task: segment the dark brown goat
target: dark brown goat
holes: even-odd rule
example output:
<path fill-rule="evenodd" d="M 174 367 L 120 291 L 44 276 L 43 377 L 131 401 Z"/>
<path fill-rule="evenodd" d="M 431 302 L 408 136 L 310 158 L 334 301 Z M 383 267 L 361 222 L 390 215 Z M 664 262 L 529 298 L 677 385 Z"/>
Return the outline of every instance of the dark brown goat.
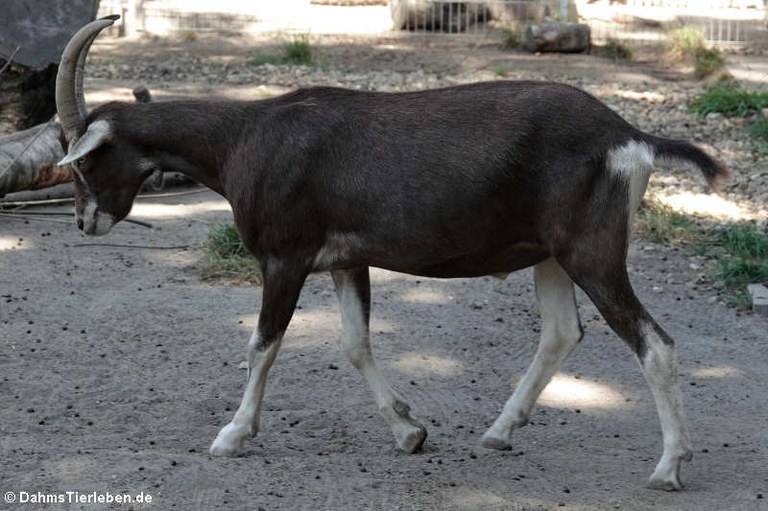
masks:
<path fill-rule="evenodd" d="M 180 172 L 220 193 L 230 202 L 238 229 L 247 248 L 261 261 L 264 277 L 262 305 L 257 328 L 248 345 L 249 378 L 243 400 L 232 421 L 221 429 L 210 450 L 213 455 L 238 456 L 246 437 L 257 433 L 265 382 L 309 272 L 331 271 L 340 301 L 345 351 L 372 389 L 379 408 L 403 451 L 414 452 L 426 439 L 426 431 L 382 375 L 371 356 L 368 327 L 370 308 L 369 266 L 431 277 L 469 277 L 508 273 L 532 265 L 543 323 L 540 345 L 531 367 L 482 441 L 487 448 L 509 449 L 513 430 L 526 424 L 532 406 L 558 367 L 579 342 L 583 334 L 574 297 L 574 281 L 589 295 L 609 324 L 634 351 L 650 385 L 660 416 L 665 450 L 649 482 L 653 488 L 680 489 L 680 463 L 692 457 L 676 381 L 676 358 L 673 341 L 638 302 L 629 281 L 625 264 L 631 222 L 657 160 L 685 161 L 699 168 L 711 185 L 728 175 L 724 167 L 691 144 L 659 138 L 638 131 L 595 98 L 573 87 L 549 82 L 492 82 L 410 93 L 374 93 L 331 88 L 302 89 L 273 99 L 252 102 L 192 101 L 145 104 L 109 103 L 88 114 L 82 96 L 82 67 L 90 42 L 113 18 L 93 22 L 73 37 L 62 59 L 56 100 L 70 148 L 64 162 L 73 162 L 77 175 L 77 224 L 88 235 L 103 235 L 128 214 L 142 181 L 156 169 Z"/>

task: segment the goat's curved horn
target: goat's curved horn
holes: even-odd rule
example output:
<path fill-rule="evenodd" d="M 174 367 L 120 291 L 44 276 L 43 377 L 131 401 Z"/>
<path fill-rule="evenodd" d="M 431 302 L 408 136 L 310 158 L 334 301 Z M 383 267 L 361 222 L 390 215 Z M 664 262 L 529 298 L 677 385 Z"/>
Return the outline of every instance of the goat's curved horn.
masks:
<path fill-rule="evenodd" d="M 62 55 L 56 80 L 56 103 L 58 113 L 66 139 L 71 144 L 76 137 L 79 130 L 87 115 L 87 108 L 85 102 L 83 90 L 83 78 L 84 66 L 87 54 L 93 41 L 102 30 L 112 25 L 121 16 L 117 15 L 112 15 L 93 21 L 82 28 L 71 38 Z"/>

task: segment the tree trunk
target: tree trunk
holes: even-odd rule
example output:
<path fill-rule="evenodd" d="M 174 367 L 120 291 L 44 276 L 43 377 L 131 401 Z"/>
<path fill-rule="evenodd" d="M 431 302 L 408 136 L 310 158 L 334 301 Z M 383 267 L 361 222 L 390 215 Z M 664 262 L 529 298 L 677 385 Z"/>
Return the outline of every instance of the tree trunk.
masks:
<path fill-rule="evenodd" d="M 51 119 L 56 112 L 55 99 L 55 80 L 58 66 L 52 64 L 40 70 L 35 70 L 19 65 L 12 64 L 4 70 L 0 79 L 0 134 L 5 134 L 29 128 L 38 124 L 44 123 Z M 0 69 L 7 62 L 0 58 Z"/>
<path fill-rule="evenodd" d="M 98 0 L 18 0 L 0 2 L 0 110 L 0 135 L 27 129 L 50 120 L 55 113 L 55 81 L 58 61 L 62 51 L 72 35 L 85 24 L 94 19 L 98 10 Z M 9 60 L 11 65 L 5 66 Z"/>

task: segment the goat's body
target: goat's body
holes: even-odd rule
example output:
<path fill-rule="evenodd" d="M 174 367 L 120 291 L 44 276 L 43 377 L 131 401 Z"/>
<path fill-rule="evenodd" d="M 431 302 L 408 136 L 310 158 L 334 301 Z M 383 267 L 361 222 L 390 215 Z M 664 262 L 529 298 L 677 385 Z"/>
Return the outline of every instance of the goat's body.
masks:
<path fill-rule="evenodd" d="M 440 277 L 467 277 L 510 272 L 535 264 L 558 252 L 587 228 L 604 224 L 606 211 L 616 215 L 616 201 L 628 204 L 619 210 L 629 214 L 628 178 L 607 167 L 608 153 L 633 141 L 644 142 L 650 139 L 594 98 L 569 86 L 544 82 L 495 82 L 411 93 L 376 93 L 330 88 L 303 89 L 274 99 L 249 103 L 186 102 L 177 104 L 109 105 L 92 116 L 114 118 L 119 127 L 143 126 L 141 136 L 167 149 L 167 137 L 183 140 L 178 131 L 192 130 L 207 154 L 217 154 L 216 168 L 195 176 L 224 195 L 232 205 L 236 223 L 248 248 L 261 259 L 274 253 L 311 262 L 312 270 L 329 270 L 369 265 L 412 274 Z M 203 134 L 194 119 L 185 119 L 183 112 L 206 112 L 209 135 Z M 210 164 L 189 154 L 177 155 L 201 170 Z M 219 145 L 217 137 L 231 141 L 226 152 L 205 147 Z M 155 138 L 146 136 L 147 118 L 159 133 Z M 130 140 L 132 133 L 119 133 Z M 579 212 L 563 216 L 562 211 Z"/>
<path fill-rule="evenodd" d="M 189 102 L 104 105 L 85 119 L 79 137 L 65 160 L 77 162 L 78 218 L 85 233 L 102 234 L 127 215 L 138 187 L 153 168 L 182 172 L 227 197 L 244 243 L 261 261 L 264 277 L 262 308 L 248 351 L 249 380 L 242 402 L 231 423 L 221 429 L 210 450 L 215 455 L 238 455 L 247 436 L 256 433 L 267 373 L 276 356 L 307 275 L 314 271 L 331 271 L 341 304 L 344 350 L 370 386 L 378 406 L 401 448 L 411 453 L 423 443 L 427 432 L 410 413 L 408 405 L 393 391 L 373 361 L 368 336 L 370 305 L 369 265 L 429 277 L 468 277 L 507 273 L 532 265 L 543 322 L 540 345 L 533 363 L 482 442 L 489 448 L 509 448 L 513 429 L 523 426 L 540 392 L 583 336 L 574 297 L 574 282 L 586 292 L 615 331 L 636 353 L 656 400 L 664 439 L 664 452 L 649 482 L 654 488 L 680 489 L 679 468 L 691 451 L 675 384 L 676 364 L 673 342 L 634 296 L 625 265 L 630 226 L 656 159 L 673 159 L 694 163 L 712 184 L 728 173 L 720 164 L 689 143 L 662 139 L 640 132 L 592 96 L 569 86 L 544 82 L 493 82 L 411 93 L 373 93 L 331 88 L 306 89 L 258 102 Z"/>

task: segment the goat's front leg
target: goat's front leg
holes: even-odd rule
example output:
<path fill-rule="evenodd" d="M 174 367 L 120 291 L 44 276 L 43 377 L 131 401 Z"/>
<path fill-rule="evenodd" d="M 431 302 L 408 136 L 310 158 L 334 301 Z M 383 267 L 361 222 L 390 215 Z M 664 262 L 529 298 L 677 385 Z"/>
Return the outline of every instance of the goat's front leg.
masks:
<path fill-rule="evenodd" d="M 404 452 L 413 453 L 420 448 L 427 436 L 427 432 L 420 422 L 411 416 L 409 405 L 396 394 L 382 374 L 373 359 L 369 336 L 370 296 L 370 284 L 368 267 L 349 270 L 335 270 L 332 274 L 340 304 L 342 320 L 342 344 L 345 352 L 351 362 L 363 376 L 373 393 L 380 412 L 392 430 L 398 445 Z"/>
<path fill-rule="evenodd" d="M 535 266 L 534 273 L 536 293 L 542 320 L 540 343 L 532 363 L 510 399 L 506 403 L 501 414 L 483 437 L 482 443 L 484 447 L 503 450 L 511 448 L 511 435 L 514 430 L 527 424 L 529 419 L 529 414 L 539 396 L 567 356 L 572 352 L 582 337 L 582 331 L 575 299 L 573 282 L 556 261 L 551 258 Z"/>
<path fill-rule="evenodd" d="M 257 327 L 250 340 L 247 353 L 248 373 L 248 382 L 240 405 L 232 421 L 221 429 L 210 448 L 210 454 L 217 456 L 237 456 L 241 454 L 246 437 L 256 435 L 258 431 L 261 406 L 268 372 L 274 361 L 291 318 L 307 273 L 303 268 L 292 267 L 281 262 L 270 262 L 263 265 L 263 299 Z"/>

